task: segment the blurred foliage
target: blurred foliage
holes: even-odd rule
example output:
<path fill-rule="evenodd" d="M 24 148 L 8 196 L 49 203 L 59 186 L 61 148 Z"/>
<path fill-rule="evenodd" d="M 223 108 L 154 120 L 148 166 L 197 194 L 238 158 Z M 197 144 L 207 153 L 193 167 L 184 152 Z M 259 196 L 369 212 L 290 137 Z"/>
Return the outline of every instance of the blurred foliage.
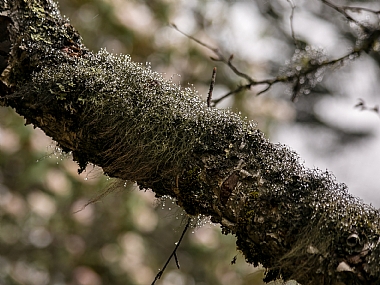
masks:
<path fill-rule="evenodd" d="M 78 212 L 88 200 L 107 189 L 109 182 L 96 167 L 90 167 L 80 177 L 77 173 L 77 166 L 70 158 L 66 158 L 41 131 L 24 126 L 24 121 L 10 109 L 0 108 L 0 285 L 22 284 L 29 285 L 61 284 L 82 285 L 150 284 L 172 251 L 186 222 L 183 212 L 170 200 L 157 202 L 151 192 L 137 191 L 136 186 L 129 185 Z M 185 85 L 190 82 L 206 97 L 213 67 L 218 66 L 214 96 L 220 96 L 244 83 L 228 67 L 211 61 L 212 52 L 180 34 L 169 26 L 172 22 L 185 32 L 222 50 L 227 56 L 234 54 L 234 64 L 242 71 L 259 78 L 277 75 L 285 60 L 291 58 L 295 48 L 289 27 L 290 10 L 287 1 L 271 1 L 143 0 L 59 0 L 61 12 L 69 17 L 82 36 L 88 48 L 96 51 L 103 47 L 112 52 L 131 54 L 133 61 L 151 62 L 153 69 L 162 72 Z M 177 269 L 173 260 L 157 284 L 213 284 L 262 285 L 263 270 L 247 265 L 235 249 L 234 237 L 221 235 L 219 228 L 205 222 L 206 226 L 190 230 L 177 254 L 182 268 Z M 284 86 L 277 86 L 259 97 L 253 95 L 260 90 L 254 88 L 229 98 L 218 107 L 230 106 L 244 115 L 259 122 L 260 129 L 268 133 L 277 122 L 292 121 L 312 127 L 332 130 L 339 141 L 346 143 L 367 137 L 371 133 L 341 129 L 325 120 L 318 113 L 316 107 L 321 100 L 336 93 L 336 85 L 327 80 L 326 84 L 320 84 L 310 93 L 300 98 L 296 105 L 290 102 L 290 96 L 284 90 Z M 354 45 L 357 37 L 354 30 L 326 6 L 300 2 L 298 10 L 309 4 L 310 15 L 324 21 L 333 23 L 345 46 Z M 258 37 L 265 42 L 263 49 L 276 45 L 281 53 L 272 50 L 270 58 L 257 59 L 249 42 L 234 42 L 236 29 L 241 34 L 246 34 L 247 39 Z M 250 17 L 260 16 L 259 29 L 251 30 L 231 16 L 235 13 Z M 310 44 L 308 38 L 298 34 L 298 41 L 305 46 Z M 376 62 L 380 62 L 378 55 L 371 55 Z M 237 264 L 230 263 L 237 253 Z M 239 27 L 234 30 L 230 29 L 231 24 Z"/>

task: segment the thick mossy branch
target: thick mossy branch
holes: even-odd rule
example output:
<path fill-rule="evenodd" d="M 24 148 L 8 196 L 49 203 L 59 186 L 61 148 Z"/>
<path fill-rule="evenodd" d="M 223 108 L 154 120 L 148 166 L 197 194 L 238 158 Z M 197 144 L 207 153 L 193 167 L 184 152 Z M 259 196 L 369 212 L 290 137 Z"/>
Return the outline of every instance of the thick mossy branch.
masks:
<path fill-rule="evenodd" d="M 261 262 L 267 269 L 266 282 L 281 277 L 285 280 L 293 278 L 304 284 L 334 284 L 339 281 L 349 284 L 378 284 L 380 276 L 379 211 L 348 194 L 345 185 L 337 183 L 330 173 L 305 169 L 300 163 L 297 155 L 284 146 L 269 143 L 253 123 L 230 111 L 209 108 L 192 88 L 182 88 L 153 71 L 147 66 L 133 62 L 129 56 L 115 56 L 103 50 L 95 54 L 85 49 L 78 34 L 60 14 L 52 2 L 15 0 L 10 3 L 1 3 L 0 29 L 7 32 L 0 40 L 4 43 L 8 42 L 13 45 L 1 45 L 1 73 L 0 104 L 11 107 L 58 142 L 65 151 L 71 151 L 82 171 L 88 162 L 98 165 L 111 177 L 135 181 L 143 188 L 151 188 L 158 196 L 170 195 L 191 215 L 209 215 L 213 221 L 222 225 L 223 232 L 236 235 L 238 248 L 244 253 L 247 261 L 256 265 Z"/>
<path fill-rule="evenodd" d="M 161 75 L 140 64 L 132 62 L 128 56 L 115 57 L 103 50 L 97 54 L 87 53 L 86 56 L 71 59 L 67 62 L 48 67 L 43 67 L 32 75 L 30 82 L 25 82 L 13 95 L 12 102 L 22 102 L 23 113 L 38 112 L 38 122 L 32 122 L 43 129 L 48 128 L 47 133 L 53 137 L 59 137 L 64 133 L 69 134 L 62 140 L 57 140 L 65 150 L 72 151 L 74 156 L 83 167 L 89 162 L 100 165 L 109 176 L 138 181 L 156 181 L 166 177 L 175 178 L 187 164 L 194 150 L 223 151 L 246 131 L 257 132 L 252 123 L 243 120 L 237 115 L 229 111 L 208 108 L 195 91 L 189 88 L 183 89 L 171 82 L 165 81 Z M 27 92 L 32 103 L 26 103 L 24 96 Z M 47 127 L 52 124 L 56 126 L 53 128 Z"/>

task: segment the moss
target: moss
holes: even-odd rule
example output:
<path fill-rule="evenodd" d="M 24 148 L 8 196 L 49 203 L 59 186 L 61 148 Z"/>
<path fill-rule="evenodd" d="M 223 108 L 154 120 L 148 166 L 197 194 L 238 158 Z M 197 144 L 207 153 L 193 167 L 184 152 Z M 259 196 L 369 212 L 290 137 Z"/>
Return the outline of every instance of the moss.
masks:
<path fill-rule="evenodd" d="M 98 53 L 90 53 L 81 45 L 80 37 L 49 1 L 24 1 L 22 5 L 30 5 L 28 12 L 14 15 L 23 17 L 20 34 L 11 36 L 14 43 L 11 64 L 10 81 L 16 90 L 7 103 L 56 140 L 64 150 L 71 151 L 81 170 L 90 162 L 100 166 L 110 176 L 135 181 L 143 188 L 150 188 L 159 196 L 169 195 L 177 197 L 179 202 L 190 215 L 211 215 L 213 221 L 223 223 L 223 232 L 237 235 L 237 245 L 249 261 L 257 266 L 259 262 L 268 268 L 267 282 L 282 275 L 286 279 L 293 277 L 306 284 L 320 284 L 319 271 L 330 281 L 337 276 L 336 267 L 339 260 L 345 260 L 359 273 L 357 277 L 371 281 L 378 277 L 379 211 L 350 195 L 345 185 L 337 183 L 331 173 L 304 168 L 295 153 L 283 145 L 270 143 L 257 128 L 255 124 L 230 111 L 207 107 L 195 90 L 168 81 L 145 65 L 133 62 L 128 55 L 115 56 L 103 50 Z M 229 182 L 224 198 L 221 193 L 225 181 Z M 358 263 L 352 262 L 352 255 L 361 259 Z M 364 266 L 366 261 L 376 265 Z"/>

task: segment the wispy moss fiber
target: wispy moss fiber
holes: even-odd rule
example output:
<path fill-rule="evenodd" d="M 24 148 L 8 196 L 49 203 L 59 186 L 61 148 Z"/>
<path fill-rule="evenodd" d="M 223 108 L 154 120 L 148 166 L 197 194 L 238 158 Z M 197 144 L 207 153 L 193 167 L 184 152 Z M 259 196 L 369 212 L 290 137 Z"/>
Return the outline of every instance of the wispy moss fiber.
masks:
<path fill-rule="evenodd" d="M 287 279 L 294 277 L 305 284 L 332 284 L 339 279 L 349 284 L 378 284 L 380 236 L 379 211 L 350 195 L 344 184 L 338 184 L 330 173 L 306 169 L 300 163 L 296 154 L 283 145 L 269 143 L 253 123 L 230 111 L 208 108 L 193 88 L 182 88 L 153 71 L 147 66 L 133 62 L 129 56 L 115 56 L 103 50 L 95 54 L 87 51 L 81 43 L 79 35 L 59 13 L 50 0 L 9 0 L 11 12 L 7 13 L 19 27 L 9 26 L 9 39 L 12 43 L 7 82 L 8 92 L 1 102 L 13 107 L 30 122 L 56 140 L 65 151 L 71 151 L 81 170 L 90 162 L 102 167 L 109 176 L 135 181 L 142 187 L 150 187 L 158 195 L 171 195 L 191 215 L 210 215 L 212 220 L 221 224 L 224 233 L 234 233 L 237 237 L 237 244 L 249 263 L 264 265 L 268 270 L 266 282 L 281 276 Z M 342 262 L 344 270 L 337 270 Z"/>
<path fill-rule="evenodd" d="M 174 177 L 183 167 L 193 151 L 200 148 L 228 149 L 230 143 L 246 131 L 256 132 L 254 124 L 243 120 L 233 112 L 208 108 L 193 88 L 182 88 L 173 82 L 165 80 L 161 74 L 153 71 L 147 66 L 133 62 L 129 56 L 114 56 L 103 50 L 96 54 L 88 53 L 86 57 L 72 59 L 53 68 L 43 68 L 33 75 L 33 83 L 32 90 L 38 105 L 47 104 L 55 105 L 67 113 L 55 115 L 74 119 L 69 128 L 75 135 L 70 143 L 61 146 L 74 152 L 74 156 L 83 166 L 88 162 L 102 161 L 104 171 L 118 177 L 137 181 L 158 175 L 162 176 L 171 173 Z M 95 146 L 98 158 L 88 157 L 83 152 L 87 145 L 92 154 Z M 75 153 L 80 148 L 82 153 Z"/>
<path fill-rule="evenodd" d="M 326 172 L 305 169 L 299 162 L 296 154 L 283 145 L 269 143 L 253 123 L 230 111 L 208 108 L 193 88 L 182 88 L 153 71 L 147 66 L 133 62 L 129 56 L 114 56 L 103 50 L 96 54 L 89 53 L 81 58 L 72 58 L 54 67 L 44 68 L 33 74 L 32 82 L 22 87 L 18 93 L 28 92 L 30 107 L 41 112 L 38 123 L 47 133 L 51 133 L 66 150 L 71 151 L 82 168 L 89 162 L 102 166 L 104 171 L 111 176 L 136 181 L 143 187 L 150 187 L 158 194 L 173 195 L 189 214 L 211 215 L 214 221 L 222 223 L 224 233 L 234 233 L 237 237 L 237 244 L 251 264 L 261 263 L 269 269 L 266 281 L 270 281 L 280 276 L 304 281 L 308 284 L 316 284 L 328 273 L 331 282 L 336 279 L 338 260 L 345 260 L 349 266 L 355 267 L 347 256 L 360 254 L 362 249 L 375 250 L 378 246 L 379 235 L 378 224 L 378 211 L 349 195 L 344 184 L 336 183 L 334 177 Z M 346 241 L 354 234 L 358 236 L 358 243 L 353 246 Z M 312 270 L 319 270 L 322 275 L 306 282 L 310 273 L 319 276 Z M 221 191 L 227 191 L 226 199 L 221 199 Z M 366 259 L 374 257 L 367 251 Z"/>

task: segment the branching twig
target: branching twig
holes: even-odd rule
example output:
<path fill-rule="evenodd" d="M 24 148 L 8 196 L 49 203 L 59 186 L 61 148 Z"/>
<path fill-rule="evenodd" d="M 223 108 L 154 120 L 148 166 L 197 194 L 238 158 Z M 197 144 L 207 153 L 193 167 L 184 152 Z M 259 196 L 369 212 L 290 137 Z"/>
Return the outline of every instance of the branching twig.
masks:
<path fill-rule="evenodd" d="M 253 86 L 261 85 L 265 85 L 267 86 L 257 93 L 256 96 L 260 95 L 266 92 L 275 84 L 280 82 L 293 84 L 293 94 L 292 99 L 297 98 L 302 88 L 297 88 L 302 85 L 301 80 L 321 68 L 328 67 L 332 67 L 343 64 L 346 60 L 351 60 L 359 56 L 363 51 L 368 52 L 372 49 L 375 42 L 380 36 L 380 30 L 371 30 L 367 27 L 356 20 L 349 15 L 345 10 L 360 11 L 365 11 L 380 15 L 380 11 L 376 11 L 365 8 L 344 6 L 338 6 L 326 0 L 321 0 L 321 2 L 327 5 L 340 13 L 349 21 L 353 22 L 361 28 L 369 36 L 364 40 L 362 40 L 361 45 L 352 49 L 352 51 L 345 55 L 339 58 L 331 60 L 327 60 L 316 63 L 310 63 L 305 66 L 299 71 L 294 72 L 290 75 L 278 75 L 277 77 L 263 80 L 256 80 L 247 74 L 239 70 L 232 62 L 233 54 L 227 59 L 219 49 L 207 44 L 196 38 L 181 31 L 176 25 L 172 24 L 172 27 L 185 36 L 212 51 L 217 57 L 210 57 L 212 60 L 221 62 L 225 64 L 238 76 L 244 79 L 249 83 L 240 85 L 235 89 L 225 94 L 219 98 L 211 100 L 214 106 L 226 98 L 230 96 L 249 89 Z M 287 0 L 291 6 L 292 10 L 290 18 L 291 32 L 294 43 L 297 48 L 297 41 L 295 35 L 293 24 L 295 5 L 292 0 Z M 207 104 L 210 106 L 211 97 L 209 92 Z M 311 88 L 315 86 L 312 84 Z"/>
<path fill-rule="evenodd" d="M 342 6 L 338 6 L 332 3 L 327 0 L 321 0 L 321 2 L 335 10 L 344 16 L 347 20 L 352 22 L 356 24 L 356 25 L 360 27 L 365 31 L 369 28 L 366 27 L 361 23 L 355 19 L 353 18 L 346 12 L 347 8 L 347 7 Z"/>
<path fill-rule="evenodd" d="M 343 15 L 347 20 L 352 22 L 359 26 L 365 34 L 365 39 L 362 39 L 360 46 L 356 50 L 368 52 L 372 50 L 374 46 L 376 41 L 380 38 L 380 31 L 379 27 L 371 27 L 361 23 L 350 16 L 347 12 L 348 11 L 359 13 L 363 11 L 374 14 L 380 17 L 380 10 L 374 10 L 367 8 L 360 7 L 354 6 L 339 6 L 332 3 L 327 0 L 321 0 L 321 2 L 329 6 L 335 10 Z"/>
<path fill-rule="evenodd" d="M 172 253 L 169 257 L 164 266 L 157 274 L 154 280 L 151 285 L 154 285 L 158 279 L 160 279 L 162 275 L 170 261 L 173 257 L 174 255 L 175 259 L 177 268 L 180 268 L 176 252 L 189 226 L 190 226 L 191 218 L 188 218 L 187 224 L 186 225 L 184 229 L 178 242 L 177 242 L 175 247 Z"/>
<path fill-rule="evenodd" d="M 322 0 L 320 1 L 335 10 L 341 14 L 349 21 L 354 23 L 364 31 L 364 32 L 369 33 L 370 29 L 366 26 L 355 19 L 346 12 L 349 10 L 353 12 L 364 11 L 365 11 L 379 15 L 380 15 L 380 10 L 378 11 L 373 10 L 366 8 L 357 7 L 343 6 L 339 6 L 332 3 L 327 0 Z"/>
<path fill-rule="evenodd" d="M 185 36 L 203 46 L 214 52 L 217 57 L 210 57 L 212 60 L 221 62 L 225 64 L 238 76 L 247 80 L 249 83 L 245 85 L 240 86 L 234 90 L 229 92 L 221 97 L 222 98 L 212 100 L 214 106 L 224 99 L 231 95 L 236 94 L 244 90 L 250 89 L 252 86 L 266 84 L 270 86 L 268 87 L 258 93 L 260 94 L 266 91 L 275 83 L 283 81 L 283 78 L 277 77 L 279 78 L 275 78 L 259 81 L 257 81 L 251 77 L 247 74 L 242 72 L 232 63 L 233 55 L 234 54 L 230 55 L 228 59 L 224 56 L 218 48 L 215 48 L 207 44 L 192 36 L 187 34 L 182 31 L 174 24 L 172 24 L 172 27 Z"/>

